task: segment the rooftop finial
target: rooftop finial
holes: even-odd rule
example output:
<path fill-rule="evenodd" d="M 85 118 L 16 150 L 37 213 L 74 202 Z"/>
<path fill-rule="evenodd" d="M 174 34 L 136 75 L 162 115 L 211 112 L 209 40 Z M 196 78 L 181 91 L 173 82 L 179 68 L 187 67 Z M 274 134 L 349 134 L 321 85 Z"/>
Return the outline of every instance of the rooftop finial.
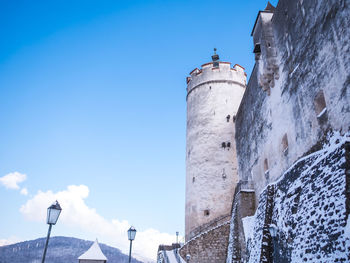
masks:
<path fill-rule="evenodd" d="M 219 56 L 220 55 L 216 54 L 217 49 L 215 47 L 214 50 L 214 54 L 212 56 L 212 61 L 215 62 L 219 61 Z"/>

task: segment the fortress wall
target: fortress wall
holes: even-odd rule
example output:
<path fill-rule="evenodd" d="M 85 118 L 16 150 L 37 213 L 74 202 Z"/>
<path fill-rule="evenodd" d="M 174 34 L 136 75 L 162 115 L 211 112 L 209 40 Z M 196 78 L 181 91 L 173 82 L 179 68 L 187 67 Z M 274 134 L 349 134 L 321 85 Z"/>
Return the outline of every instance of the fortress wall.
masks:
<path fill-rule="evenodd" d="M 252 229 L 245 234 L 249 233 L 247 245 L 248 252 L 246 256 L 249 263 L 262 262 L 316 262 L 332 263 L 337 262 L 350 262 L 350 187 L 349 183 L 350 177 L 350 137 L 342 138 L 335 136 L 329 147 L 306 156 L 293 165 L 281 178 L 278 182 L 269 185 L 260 193 L 259 204 Z M 276 228 L 276 236 L 272 237 L 269 231 L 271 224 Z"/>
<path fill-rule="evenodd" d="M 261 38 L 254 36 L 255 41 L 260 41 L 262 55 L 257 60 L 241 104 L 236 117 L 236 143 L 239 174 L 241 180 L 254 180 L 257 196 L 265 186 L 279 178 L 285 170 L 308 151 L 317 149 L 317 146 L 329 129 L 345 132 L 349 130 L 350 118 L 350 2 L 345 0 L 296 1 L 280 0 L 270 23 L 261 18 L 257 22 L 257 34 L 262 31 Z M 269 52 L 267 47 L 269 43 L 276 52 Z"/>
<path fill-rule="evenodd" d="M 227 222 L 203 233 L 195 237 L 187 242 L 179 251 L 182 258 L 185 259 L 187 254 L 191 255 L 190 263 L 203 263 L 224 262 L 226 261 L 227 253 L 227 247 L 230 228 L 229 222 Z"/>

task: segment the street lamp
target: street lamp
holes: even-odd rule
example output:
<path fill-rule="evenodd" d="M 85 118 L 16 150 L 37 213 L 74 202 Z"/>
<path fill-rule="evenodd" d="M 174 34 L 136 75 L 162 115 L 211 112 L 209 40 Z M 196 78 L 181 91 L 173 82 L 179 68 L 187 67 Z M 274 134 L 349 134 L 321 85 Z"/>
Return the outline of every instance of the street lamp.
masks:
<path fill-rule="evenodd" d="M 57 200 L 56 201 L 56 202 L 50 206 L 47 210 L 47 224 L 49 224 L 49 227 L 46 242 L 42 259 L 42 263 L 46 262 L 45 261 L 46 254 L 48 243 L 50 236 L 52 225 L 55 225 L 62 210 L 62 209 Z"/>
<path fill-rule="evenodd" d="M 136 229 L 132 226 L 131 226 L 128 231 L 128 238 L 130 241 L 129 259 L 129 263 L 131 262 L 131 254 L 132 246 L 132 242 L 135 238 L 136 234 Z"/>
<path fill-rule="evenodd" d="M 186 257 L 186 262 L 189 263 L 189 262 L 191 258 L 190 254 L 187 254 Z"/>

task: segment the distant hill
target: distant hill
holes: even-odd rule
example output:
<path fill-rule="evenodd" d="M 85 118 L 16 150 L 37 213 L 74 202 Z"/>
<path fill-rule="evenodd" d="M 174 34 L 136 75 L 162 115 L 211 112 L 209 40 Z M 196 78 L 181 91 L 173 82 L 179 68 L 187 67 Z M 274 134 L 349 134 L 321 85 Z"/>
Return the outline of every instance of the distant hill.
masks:
<path fill-rule="evenodd" d="M 86 251 L 94 242 L 68 237 L 51 237 L 49 243 L 45 263 L 78 263 L 78 257 Z M 27 241 L 5 246 L 0 247 L 0 263 L 41 263 L 42 256 L 46 238 L 40 238 L 35 240 Z M 123 254 L 119 249 L 102 244 L 100 244 L 101 249 L 108 259 L 107 263 L 128 263 L 128 255 Z M 142 263 L 142 262 L 132 258 L 132 263 Z"/>

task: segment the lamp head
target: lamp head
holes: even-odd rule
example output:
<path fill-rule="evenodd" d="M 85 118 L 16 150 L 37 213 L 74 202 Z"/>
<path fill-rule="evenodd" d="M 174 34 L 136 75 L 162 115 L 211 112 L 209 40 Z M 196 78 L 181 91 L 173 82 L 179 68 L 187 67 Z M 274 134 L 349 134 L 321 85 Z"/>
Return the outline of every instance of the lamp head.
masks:
<path fill-rule="evenodd" d="M 57 221 L 62 210 L 61 206 L 60 205 L 56 199 L 56 202 L 51 205 L 47 210 L 47 224 L 51 225 L 55 225 Z"/>
<path fill-rule="evenodd" d="M 136 229 L 132 226 L 131 226 L 128 231 L 128 238 L 131 242 L 132 241 L 135 239 L 136 233 Z"/>

